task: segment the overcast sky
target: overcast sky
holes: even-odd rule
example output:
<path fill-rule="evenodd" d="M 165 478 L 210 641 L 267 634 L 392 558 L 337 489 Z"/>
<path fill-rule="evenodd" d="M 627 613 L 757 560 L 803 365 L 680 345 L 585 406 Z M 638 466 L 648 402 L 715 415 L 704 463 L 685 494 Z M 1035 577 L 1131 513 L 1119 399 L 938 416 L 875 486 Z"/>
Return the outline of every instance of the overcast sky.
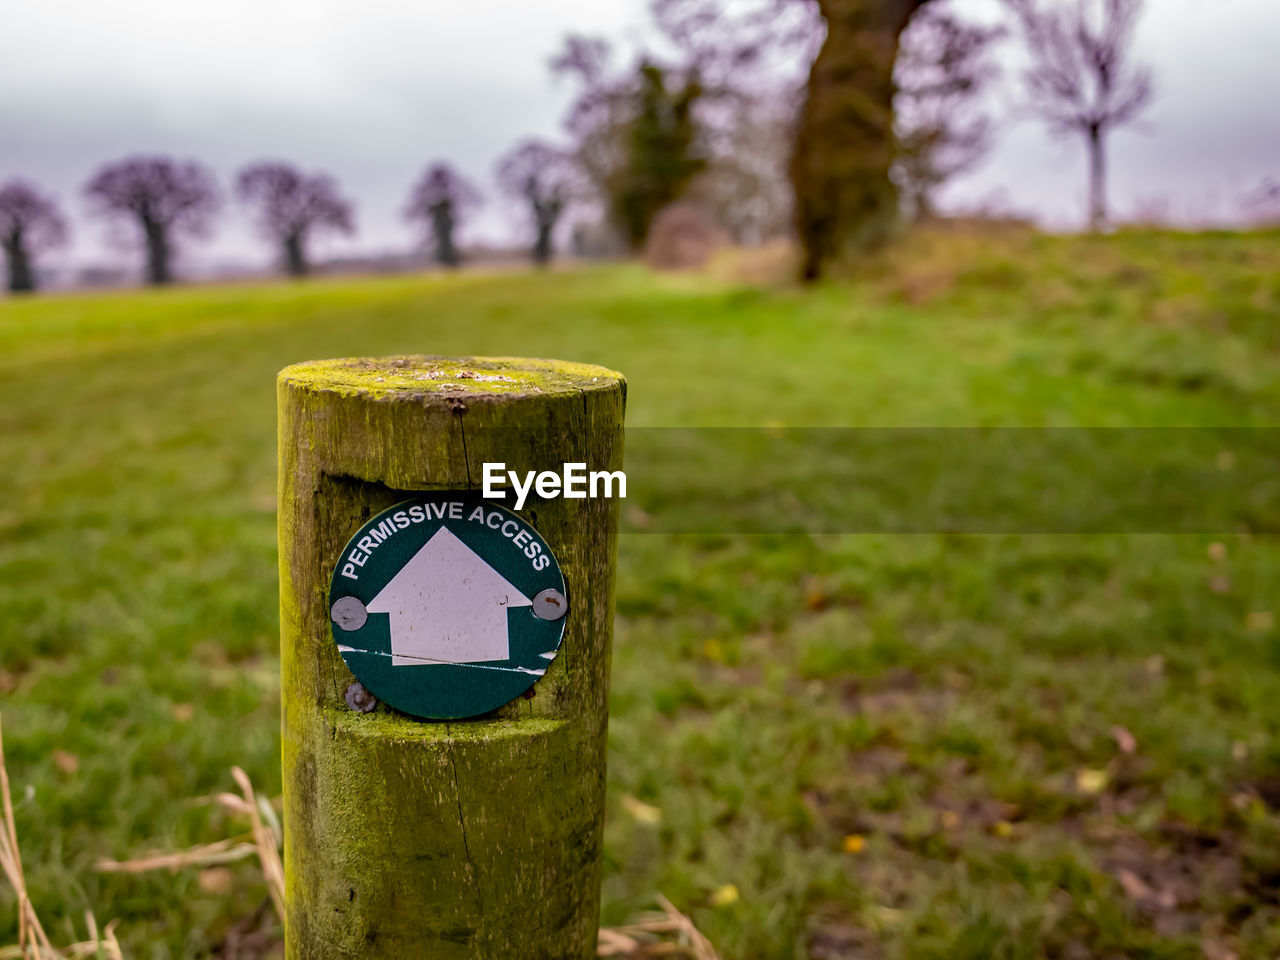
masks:
<path fill-rule="evenodd" d="M 491 194 L 494 159 L 522 135 L 556 136 L 571 90 L 551 77 L 546 64 L 567 31 L 599 33 L 633 45 L 648 35 L 647 0 L 506 0 L 470 3 L 453 0 L 175 0 L 0 0 L 0 182 L 16 175 L 36 181 L 59 199 L 74 219 L 75 245 L 64 257 L 79 262 L 115 259 L 102 225 L 87 218 L 81 187 L 98 163 L 137 151 L 165 152 L 199 158 L 213 167 L 225 183 L 246 160 L 281 157 L 335 175 L 356 202 L 360 233 L 354 241 L 329 242 L 326 253 L 404 249 L 414 237 L 399 215 L 408 188 L 429 159 L 448 158 Z M 1280 55 L 1280 0 L 1148 0 L 1137 53 L 1155 69 L 1157 100 L 1140 130 L 1115 137 L 1113 199 L 1120 212 L 1155 203 L 1188 220 L 1234 214 L 1240 196 L 1268 175 L 1280 176 Z M 1033 122 L 1009 121 L 989 161 L 950 191 L 954 201 L 968 204 L 998 196 L 1002 205 L 1034 212 L 1055 226 L 1079 223 L 1084 206 L 1084 157 L 1078 142 L 1054 142 Z M 189 249 L 198 260 L 250 260 L 271 255 L 235 204 L 228 204 L 214 239 Z M 471 228 L 471 239 L 504 241 L 514 234 L 502 205 L 491 203 Z M 1015 103 L 1017 74 L 1011 58 L 1000 101 Z M 977 17 L 989 16 L 994 0 L 956 0 Z"/>

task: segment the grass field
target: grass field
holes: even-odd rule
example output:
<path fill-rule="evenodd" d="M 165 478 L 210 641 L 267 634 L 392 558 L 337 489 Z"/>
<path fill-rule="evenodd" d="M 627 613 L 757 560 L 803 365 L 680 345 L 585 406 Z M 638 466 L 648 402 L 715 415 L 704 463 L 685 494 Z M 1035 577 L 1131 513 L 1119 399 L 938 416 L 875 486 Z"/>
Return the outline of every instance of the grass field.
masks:
<path fill-rule="evenodd" d="M 628 374 L 631 425 L 919 425 L 1268 426 L 1280 424 L 1280 234 L 1178 236 L 1138 233 L 1093 240 L 1024 235 L 919 237 L 854 283 L 804 292 L 713 277 L 658 277 L 628 266 L 539 275 L 420 277 L 41 298 L 0 304 L 0 692 L 22 847 L 35 904 L 58 941 L 82 938 L 84 909 L 117 918 L 130 957 L 209 957 L 266 896 L 253 865 L 130 876 L 97 874 L 94 861 L 219 839 L 240 828 L 194 798 L 230 788 L 235 763 L 269 796 L 280 789 L 275 555 L 274 372 L 301 358 L 406 352 L 546 355 L 602 363 Z M 730 958 L 1264 957 L 1280 953 L 1280 543 L 1263 536 L 959 535 L 706 536 L 627 534 L 621 541 L 611 727 L 604 922 L 620 923 L 664 892 Z M 0 893 L 0 945 L 17 937 L 8 891 Z"/>

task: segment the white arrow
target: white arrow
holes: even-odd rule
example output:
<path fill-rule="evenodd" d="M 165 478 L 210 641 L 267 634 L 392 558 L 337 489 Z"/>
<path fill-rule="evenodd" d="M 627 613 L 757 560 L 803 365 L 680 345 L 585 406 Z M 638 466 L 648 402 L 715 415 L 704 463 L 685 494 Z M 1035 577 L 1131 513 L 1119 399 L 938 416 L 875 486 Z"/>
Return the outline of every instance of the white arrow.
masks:
<path fill-rule="evenodd" d="M 389 613 L 393 665 L 503 661 L 511 659 L 506 617 L 508 608 L 529 606 L 532 602 L 450 531 L 442 526 L 368 604 L 369 613 Z"/>

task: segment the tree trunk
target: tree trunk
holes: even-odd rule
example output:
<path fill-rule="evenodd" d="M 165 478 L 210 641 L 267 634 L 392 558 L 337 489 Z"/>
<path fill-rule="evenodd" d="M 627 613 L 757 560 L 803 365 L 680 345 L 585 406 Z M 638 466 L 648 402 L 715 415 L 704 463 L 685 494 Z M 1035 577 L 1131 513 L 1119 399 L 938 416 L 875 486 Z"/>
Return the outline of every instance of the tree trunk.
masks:
<path fill-rule="evenodd" d="M 160 286 L 169 284 L 172 279 L 170 268 L 170 251 L 166 225 L 153 221 L 144 221 L 143 226 L 147 250 L 147 273 L 148 281 L 151 285 Z"/>
<path fill-rule="evenodd" d="M 284 241 L 285 265 L 289 275 L 296 278 L 305 277 L 309 272 L 309 265 L 306 258 L 302 231 L 293 231 L 285 236 Z"/>
<path fill-rule="evenodd" d="M 532 251 L 534 263 L 540 267 L 546 267 L 551 261 L 553 252 L 552 241 L 552 234 L 554 227 L 554 221 L 539 220 L 537 226 L 537 237 Z"/>
<path fill-rule="evenodd" d="M 887 238 L 898 214 L 897 194 L 889 176 L 893 150 L 893 69 L 900 35 L 911 15 L 925 0 L 818 0 L 827 28 L 826 40 L 812 66 L 791 164 L 797 230 L 803 251 L 802 277 L 814 281 L 839 260 L 880 245 Z"/>
<path fill-rule="evenodd" d="M 433 214 L 433 230 L 435 237 L 435 252 L 437 263 L 449 268 L 455 268 L 459 265 L 460 257 L 453 240 L 454 220 L 451 210 L 442 210 Z"/>
<path fill-rule="evenodd" d="M 30 258 L 20 229 L 16 229 L 2 240 L 8 267 L 8 288 L 11 293 L 26 293 L 35 291 L 35 280 Z"/>
<path fill-rule="evenodd" d="M 590 960 L 595 956 L 601 869 L 608 678 L 613 616 L 618 500 L 549 498 L 527 506 L 526 515 L 560 559 L 570 598 L 563 643 L 528 699 L 518 699 L 486 717 L 460 721 L 418 721 L 386 709 L 358 714 L 344 702 L 353 678 L 331 636 L 328 581 L 349 536 L 374 514 L 419 490 L 474 490 L 487 460 L 519 471 L 579 460 L 601 470 L 621 469 L 625 380 L 601 367 L 547 360 L 394 357 L 303 363 L 280 373 L 279 487 L 284 781 L 285 955 L 293 960 L 382 957 L 421 960 Z M 486 386 L 477 370 L 499 383 Z"/>
<path fill-rule="evenodd" d="M 911 221 L 916 224 L 926 224 L 936 220 L 937 213 L 930 188 L 924 184 L 920 184 L 913 190 L 908 198 L 911 206 Z"/>
<path fill-rule="evenodd" d="M 1087 134 L 1088 142 L 1090 179 L 1089 188 L 1089 220 L 1090 230 L 1095 233 L 1102 231 L 1107 224 L 1105 143 L 1100 127 L 1096 125 L 1090 127 Z"/>

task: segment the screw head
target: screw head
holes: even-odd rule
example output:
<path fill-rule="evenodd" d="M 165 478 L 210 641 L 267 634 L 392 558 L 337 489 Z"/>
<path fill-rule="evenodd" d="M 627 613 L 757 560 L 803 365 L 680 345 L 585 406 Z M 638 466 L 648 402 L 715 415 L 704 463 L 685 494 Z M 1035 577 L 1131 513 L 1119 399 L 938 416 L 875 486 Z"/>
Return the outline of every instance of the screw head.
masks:
<path fill-rule="evenodd" d="M 568 601 L 564 594 L 554 589 L 546 589 L 536 594 L 532 599 L 532 612 L 537 618 L 549 621 L 554 621 L 562 618 L 568 613 Z"/>
<path fill-rule="evenodd" d="M 352 711 L 363 714 L 370 712 L 377 706 L 378 700 L 358 681 L 350 684 L 345 691 L 344 698 L 347 705 Z"/>
<path fill-rule="evenodd" d="M 331 619 L 343 630 L 348 632 L 360 629 L 367 622 L 368 614 L 365 605 L 357 598 L 353 596 L 344 596 L 334 602 L 331 608 Z"/>

